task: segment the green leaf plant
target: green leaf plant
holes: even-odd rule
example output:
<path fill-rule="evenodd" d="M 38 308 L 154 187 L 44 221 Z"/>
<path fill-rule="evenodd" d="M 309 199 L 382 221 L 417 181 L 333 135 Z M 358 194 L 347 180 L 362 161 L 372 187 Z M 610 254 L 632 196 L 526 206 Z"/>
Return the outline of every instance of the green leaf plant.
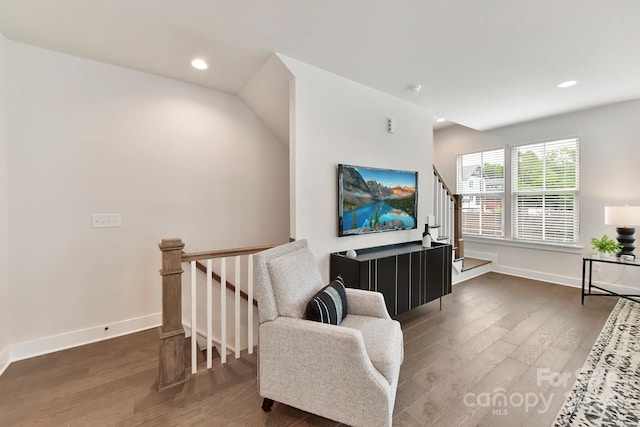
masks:
<path fill-rule="evenodd" d="M 616 241 L 610 238 L 606 235 L 603 235 L 601 239 L 591 238 L 591 243 L 593 248 L 599 252 L 606 253 L 615 253 L 619 252 L 622 248 Z"/>

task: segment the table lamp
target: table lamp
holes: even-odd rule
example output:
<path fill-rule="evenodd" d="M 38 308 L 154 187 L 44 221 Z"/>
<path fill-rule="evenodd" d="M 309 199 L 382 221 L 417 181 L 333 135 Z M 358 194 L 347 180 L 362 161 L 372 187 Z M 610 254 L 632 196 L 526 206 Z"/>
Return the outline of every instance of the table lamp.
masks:
<path fill-rule="evenodd" d="M 634 244 L 635 240 L 635 226 L 640 225 L 640 206 L 605 206 L 605 225 L 615 225 L 618 234 L 616 237 L 618 242 L 622 247 L 621 251 L 617 253 L 618 257 L 622 255 L 630 255 L 635 257 L 633 252 L 635 248 Z"/>

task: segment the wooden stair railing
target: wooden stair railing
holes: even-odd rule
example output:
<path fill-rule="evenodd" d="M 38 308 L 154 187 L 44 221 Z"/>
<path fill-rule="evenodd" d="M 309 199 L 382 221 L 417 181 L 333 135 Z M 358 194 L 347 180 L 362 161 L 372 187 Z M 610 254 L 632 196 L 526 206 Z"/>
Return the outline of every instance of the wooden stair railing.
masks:
<path fill-rule="evenodd" d="M 451 190 L 442 177 L 434 164 L 433 169 L 434 175 L 436 179 L 436 185 L 440 185 L 453 205 L 453 235 L 451 241 L 451 243 L 455 249 L 455 259 L 464 258 L 464 241 L 462 238 L 462 195 L 456 194 Z M 433 197 L 436 197 L 435 192 Z"/>
<path fill-rule="evenodd" d="M 192 278 L 192 292 L 195 286 L 195 275 L 196 269 L 204 272 L 208 276 L 206 285 L 210 286 L 212 279 L 220 283 L 225 282 L 225 290 L 232 290 L 237 298 L 251 299 L 253 306 L 257 306 L 257 302 L 248 294 L 242 291 L 226 280 L 226 266 L 220 276 L 211 270 L 211 260 L 220 258 L 224 261 L 228 257 L 236 257 L 253 254 L 276 246 L 270 245 L 223 250 L 187 253 L 183 251 L 185 245 L 180 238 L 163 239 L 159 245 L 162 255 L 162 268 L 160 272 L 162 279 L 162 325 L 160 329 L 159 370 L 157 384 L 159 391 L 184 383 L 187 379 L 185 352 L 185 332 L 182 322 L 182 263 L 187 262 L 191 263 Z M 192 349 L 196 346 L 193 302 L 195 298 L 192 293 Z M 211 367 L 211 356 L 209 347 L 207 368 Z M 239 353 L 239 344 L 236 339 L 236 358 Z M 236 268 L 236 279 L 239 279 L 239 270 Z M 207 321 L 210 326 L 210 306 Z M 197 370 L 192 362 L 192 374 Z M 207 266 L 201 263 L 202 260 L 207 260 Z M 223 364 L 226 357 L 226 353 L 222 355 Z M 222 334 L 226 335 L 225 328 L 222 328 Z M 211 332 L 208 328 L 207 341 Z M 253 318 L 251 309 L 249 320 Z M 192 350 L 192 360 L 196 354 Z M 251 292 L 252 282 L 248 284 Z"/>

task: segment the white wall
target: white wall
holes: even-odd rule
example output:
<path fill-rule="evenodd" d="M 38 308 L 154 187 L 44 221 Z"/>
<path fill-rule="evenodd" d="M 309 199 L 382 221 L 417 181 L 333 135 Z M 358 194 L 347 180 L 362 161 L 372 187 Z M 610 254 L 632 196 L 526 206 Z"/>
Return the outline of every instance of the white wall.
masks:
<path fill-rule="evenodd" d="M 420 239 L 424 222 L 433 205 L 432 194 L 432 113 L 428 110 L 288 57 L 282 56 L 283 60 L 295 77 L 292 99 L 293 128 L 291 132 L 292 201 L 295 211 L 291 234 L 297 239 L 306 238 L 320 264 L 324 279 L 328 281 L 330 252 L 374 246 Z M 359 236 L 337 237 L 337 167 L 338 163 L 384 168 L 419 171 L 419 185 L 418 230 L 398 231 Z M 388 117 L 397 119 L 397 133 L 389 134 L 386 130 L 386 121 Z"/>
<path fill-rule="evenodd" d="M 12 341 L 16 359 L 38 350 L 50 351 L 62 341 L 55 336 L 98 338 L 105 326 L 114 325 L 109 333 L 124 333 L 159 322 L 160 302 L 160 253 L 157 245 L 163 237 L 180 237 L 187 244 L 186 251 L 218 249 L 283 242 L 288 239 L 288 151 L 237 96 L 25 45 L 6 40 L 8 94 L 9 156 L 10 273 Z M 114 229 L 91 229 L 91 213 L 121 213 L 123 227 Z"/>
<path fill-rule="evenodd" d="M 638 161 L 640 157 L 640 145 L 637 140 L 640 133 L 640 101 L 631 101 L 482 132 L 475 131 L 461 126 L 453 126 L 436 131 L 434 138 L 434 163 L 451 187 L 455 187 L 456 155 L 530 142 L 535 142 L 570 136 L 578 136 L 580 140 L 580 243 L 584 248 L 576 253 L 552 252 L 542 249 L 533 249 L 465 242 L 465 251 L 493 254 L 496 258 L 495 270 L 577 286 L 580 282 L 582 253 L 591 253 L 590 237 L 599 237 L 606 233 L 611 237 L 616 237 L 615 227 L 604 225 L 604 205 L 640 204 Z M 640 276 L 640 269 L 626 268 L 605 268 L 595 277 L 599 282 L 623 285 L 634 284 Z M 640 255 L 640 248 L 635 251 Z"/>
<path fill-rule="evenodd" d="M 263 121 L 268 128 L 288 147 L 289 143 L 289 88 L 290 82 L 293 77 L 278 55 L 274 53 L 243 88 L 238 95 Z"/>
<path fill-rule="evenodd" d="M 5 53 L 5 47 L 6 41 L 0 33 L 0 375 L 7 366 L 10 358 L 9 349 L 10 340 L 9 317 L 10 305 L 9 300 L 8 263 L 8 249 L 9 245 L 8 236 L 8 211 L 7 156 L 7 133 L 5 77 L 6 62 Z"/>

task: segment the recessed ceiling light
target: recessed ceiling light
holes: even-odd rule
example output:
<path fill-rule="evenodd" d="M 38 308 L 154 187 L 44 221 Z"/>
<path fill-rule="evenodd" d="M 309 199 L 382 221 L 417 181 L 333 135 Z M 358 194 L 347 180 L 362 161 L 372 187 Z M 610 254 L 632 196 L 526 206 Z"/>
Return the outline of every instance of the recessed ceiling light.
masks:
<path fill-rule="evenodd" d="M 195 68 L 199 70 L 205 70 L 208 68 L 208 64 L 202 59 L 198 58 L 191 60 L 191 65 Z"/>
<path fill-rule="evenodd" d="M 445 121 L 446 121 L 446 119 L 442 117 L 438 118 L 436 120 L 437 123 L 441 123 Z"/>
<path fill-rule="evenodd" d="M 575 86 L 578 82 L 574 80 L 567 80 L 569 81 L 565 81 L 557 85 L 558 88 L 566 88 L 570 87 Z"/>

